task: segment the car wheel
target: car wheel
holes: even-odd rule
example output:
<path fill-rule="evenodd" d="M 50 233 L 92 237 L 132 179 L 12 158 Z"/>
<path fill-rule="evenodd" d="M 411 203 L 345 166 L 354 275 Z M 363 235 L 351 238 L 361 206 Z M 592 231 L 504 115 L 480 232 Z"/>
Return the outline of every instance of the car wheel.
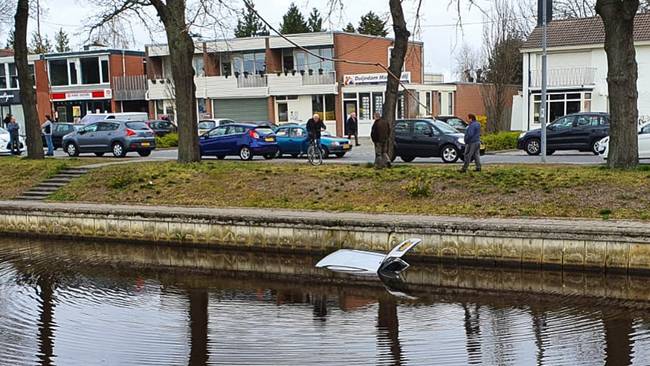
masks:
<path fill-rule="evenodd" d="M 291 157 L 294 158 L 294 159 L 299 157 L 299 154 L 291 154 Z"/>
<path fill-rule="evenodd" d="M 598 149 L 598 145 L 599 141 L 598 140 L 593 142 L 592 141 L 591 148 L 591 152 L 595 155 L 599 155 Z"/>
<path fill-rule="evenodd" d="M 541 151 L 541 144 L 539 139 L 534 138 L 529 140 L 528 140 L 525 145 L 525 150 L 528 155 L 539 155 Z"/>
<path fill-rule="evenodd" d="M 341 158 L 345 156 L 345 153 L 336 153 L 337 158 Z"/>
<path fill-rule="evenodd" d="M 269 160 L 273 159 L 275 156 L 275 154 L 266 154 L 262 156 L 265 158 L 263 159 Z"/>
<path fill-rule="evenodd" d="M 152 151 L 150 150 L 142 150 L 138 151 L 138 153 L 141 157 L 145 157 L 150 156 Z"/>
<path fill-rule="evenodd" d="M 278 158 L 282 158 L 283 154 L 279 149 L 275 154 L 275 156 L 273 157 Z"/>
<path fill-rule="evenodd" d="M 219 160 L 223 160 L 225 159 L 225 155 L 218 155 L 215 157 Z"/>
<path fill-rule="evenodd" d="M 104 152 L 98 152 L 94 153 L 97 157 L 101 157 L 104 156 Z"/>
<path fill-rule="evenodd" d="M 252 152 L 249 147 L 245 146 L 242 146 L 240 150 L 239 155 L 241 160 L 250 160 L 254 157 L 253 156 Z"/>
<path fill-rule="evenodd" d="M 413 161 L 416 158 L 413 156 L 400 156 L 400 159 L 403 161 L 408 163 Z"/>
<path fill-rule="evenodd" d="M 329 157 L 329 153 L 330 154 L 328 149 L 324 147 L 321 146 L 321 152 L 323 159 L 325 159 Z"/>
<path fill-rule="evenodd" d="M 547 150 L 546 155 L 553 155 L 555 151 L 556 150 Z"/>
<path fill-rule="evenodd" d="M 117 142 L 112 145 L 112 152 L 115 157 L 119 157 L 120 158 L 125 156 L 126 155 L 126 151 L 124 147 L 120 142 Z"/>
<path fill-rule="evenodd" d="M 72 143 L 68 143 L 66 146 L 66 152 L 67 152 L 69 156 L 74 157 L 78 156 L 79 154 L 78 148 L 77 148 L 76 144 Z"/>
<path fill-rule="evenodd" d="M 459 151 L 455 146 L 451 145 L 444 145 L 441 151 L 441 157 L 444 163 L 455 163 L 459 158 Z"/>

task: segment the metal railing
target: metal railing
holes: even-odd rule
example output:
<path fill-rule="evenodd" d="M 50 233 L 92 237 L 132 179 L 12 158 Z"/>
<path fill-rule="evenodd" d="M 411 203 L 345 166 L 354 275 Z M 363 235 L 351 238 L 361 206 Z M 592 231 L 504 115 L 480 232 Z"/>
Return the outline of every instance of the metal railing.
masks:
<path fill-rule="evenodd" d="M 113 77 L 113 87 L 114 99 L 118 101 L 137 100 L 144 100 L 147 89 L 147 80 L 145 75 L 135 75 L 133 76 L 117 76 Z"/>
<path fill-rule="evenodd" d="M 596 68 L 590 67 L 574 67 L 572 68 L 563 68 L 549 69 L 547 75 L 547 86 L 552 87 L 578 86 L 589 85 L 594 85 Z M 541 70 L 531 72 L 531 76 L 530 87 L 541 87 L 541 83 L 542 79 L 541 74 Z"/>
<path fill-rule="evenodd" d="M 336 84 L 336 75 L 334 71 L 322 73 L 314 72 L 312 74 L 306 73 L 302 75 L 302 85 L 321 85 Z"/>
<path fill-rule="evenodd" d="M 240 75 L 237 79 L 237 88 L 246 88 L 267 87 L 267 79 L 265 75 L 255 75 L 251 75 L 245 76 Z"/>

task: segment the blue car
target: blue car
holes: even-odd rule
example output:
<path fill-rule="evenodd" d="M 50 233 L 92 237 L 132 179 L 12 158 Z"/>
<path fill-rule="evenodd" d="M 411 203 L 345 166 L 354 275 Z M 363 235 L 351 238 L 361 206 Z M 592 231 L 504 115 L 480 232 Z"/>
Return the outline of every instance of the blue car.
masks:
<path fill-rule="evenodd" d="M 276 129 L 276 137 L 279 148 L 277 158 L 285 154 L 290 155 L 294 158 L 306 153 L 309 143 L 308 136 L 305 125 L 285 125 Z M 333 136 L 327 131 L 323 131 L 321 135 L 321 148 L 323 152 L 323 156 L 326 157 L 332 154 L 340 158 L 352 149 L 350 140 Z"/>
<path fill-rule="evenodd" d="M 235 123 L 216 127 L 201 135 L 199 140 L 201 156 L 215 156 L 219 159 L 223 159 L 227 156 L 238 156 L 243 160 L 250 160 L 257 155 L 262 156 L 266 159 L 272 159 L 278 153 L 278 145 L 276 142 L 276 137 L 272 129 L 268 127 L 249 124 Z"/>

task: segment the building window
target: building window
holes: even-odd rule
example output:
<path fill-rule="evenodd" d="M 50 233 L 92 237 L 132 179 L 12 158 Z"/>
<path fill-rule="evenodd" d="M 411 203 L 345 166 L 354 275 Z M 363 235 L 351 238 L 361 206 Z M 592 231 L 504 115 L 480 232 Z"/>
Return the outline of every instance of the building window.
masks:
<path fill-rule="evenodd" d="M 195 76 L 204 76 L 204 61 L 202 56 L 195 56 L 193 59 L 193 67 L 195 74 Z"/>
<path fill-rule="evenodd" d="M 591 112 L 591 93 L 584 93 L 583 106 L 583 111 L 586 112 Z"/>
<path fill-rule="evenodd" d="M 319 114 L 322 120 L 328 121 L 335 120 L 335 96 L 331 94 L 325 95 L 312 95 L 312 114 Z"/>
<path fill-rule="evenodd" d="M 202 117 L 207 113 L 206 104 L 206 99 L 204 98 L 197 98 L 197 110 L 200 118 L 204 118 Z"/>
<path fill-rule="evenodd" d="M 320 57 L 328 58 L 332 58 L 333 54 L 333 49 L 329 46 L 324 48 L 313 48 L 309 49 L 310 53 L 300 50 L 294 52 L 294 58 L 296 61 L 296 70 L 300 71 L 325 72 L 330 72 L 334 71 L 334 66 L 332 60 L 324 60 Z"/>
<path fill-rule="evenodd" d="M 278 108 L 278 122 L 288 122 L 289 117 L 288 110 L 288 106 L 286 102 L 282 102 L 277 104 Z"/>
<path fill-rule="evenodd" d="M 265 73 L 265 52 L 249 52 L 232 56 L 232 67 L 234 72 L 236 76 L 246 73 L 248 75 L 257 74 L 261 75 Z"/>
<path fill-rule="evenodd" d="M 326 94 L 324 97 L 325 101 L 324 120 L 331 121 L 332 121 L 336 120 L 335 107 L 335 95 L 333 94 Z"/>
<path fill-rule="evenodd" d="M 107 59 L 102 59 L 104 60 L 101 60 L 102 83 L 108 83 L 110 82 L 109 77 L 109 64 Z"/>
<path fill-rule="evenodd" d="M 75 85 L 78 84 L 77 69 L 76 63 L 73 61 L 68 63 L 69 69 L 70 83 L 71 85 Z"/>
<path fill-rule="evenodd" d="M 373 102 L 373 119 L 374 117 L 374 113 L 378 113 L 383 116 L 383 93 L 378 92 L 374 92 L 373 94 L 372 92 Z"/>
<path fill-rule="evenodd" d="M 591 111 L 591 92 L 555 92 L 547 94 L 547 122 L 551 122 L 562 116 L 583 111 Z M 533 112 L 533 118 L 532 122 L 537 124 L 540 123 L 541 103 L 541 94 L 532 94 Z"/>
<path fill-rule="evenodd" d="M 4 89 L 7 88 L 7 74 L 5 66 L 5 64 L 0 64 L 0 89 Z"/>
<path fill-rule="evenodd" d="M 433 115 L 431 105 L 432 98 L 431 97 L 431 92 L 425 92 L 426 106 L 426 110 L 425 115 L 427 116 L 431 116 Z"/>
<path fill-rule="evenodd" d="M 232 65 L 230 57 L 225 55 L 221 55 L 220 57 L 221 75 L 224 76 L 228 76 L 232 75 Z"/>
<path fill-rule="evenodd" d="M 19 88 L 18 87 L 18 76 L 17 69 L 15 63 L 11 63 L 7 66 L 9 66 L 9 68 L 10 88 L 15 89 Z"/>
<path fill-rule="evenodd" d="M 292 52 L 291 49 L 285 49 L 282 51 L 283 63 L 283 68 L 285 72 L 290 72 L 288 71 L 294 70 L 294 57 Z"/>
<path fill-rule="evenodd" d="M 66 60 L 62 59 L 63 60 L 49 60 L 49 71 L 51 83 L 53 86 L 57 86 L 68 85 L 69 81 L 68 76 L 68 65 Z"/>
<path fill-rule="evenodd" d="M 449 92 L 448 95 L 447 115 L 451 116 L 454 115 L 454 94 L 453 92 Z"/>
<path fill-rule="evenodd" d="M 101 82 L 100 77 L 100 68 L 99 59 L 96 57 L 92 57 L 88 58 L 80 58 L 81 72 L 81 78 L 82 84 L 98 84 Z"/>
<path fill-rule="evenodd" d="M 359 114 L 358 118 L 361 120 L 370 120 L 371 118 L 371 104 L 370 93 L 360 93 L 359 96 Z"/>
<path fill-rule="evenodd" d="M 160 100 L 156 100 L 155 102 L 156 112 L 156 118 L 162 118 L 160 117 L 164 115 L 164 101 Z"/>

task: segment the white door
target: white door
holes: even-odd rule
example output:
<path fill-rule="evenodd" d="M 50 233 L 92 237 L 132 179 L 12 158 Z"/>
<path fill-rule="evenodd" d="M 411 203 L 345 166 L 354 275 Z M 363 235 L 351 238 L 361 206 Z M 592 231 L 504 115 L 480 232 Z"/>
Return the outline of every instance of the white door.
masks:
<path fill-rule="evenodd" d="M 647 124 L 642 128 L 638 137 L 639 149 L 639 158 L 644 159 L 650 159 L 650 124 Z"/>

